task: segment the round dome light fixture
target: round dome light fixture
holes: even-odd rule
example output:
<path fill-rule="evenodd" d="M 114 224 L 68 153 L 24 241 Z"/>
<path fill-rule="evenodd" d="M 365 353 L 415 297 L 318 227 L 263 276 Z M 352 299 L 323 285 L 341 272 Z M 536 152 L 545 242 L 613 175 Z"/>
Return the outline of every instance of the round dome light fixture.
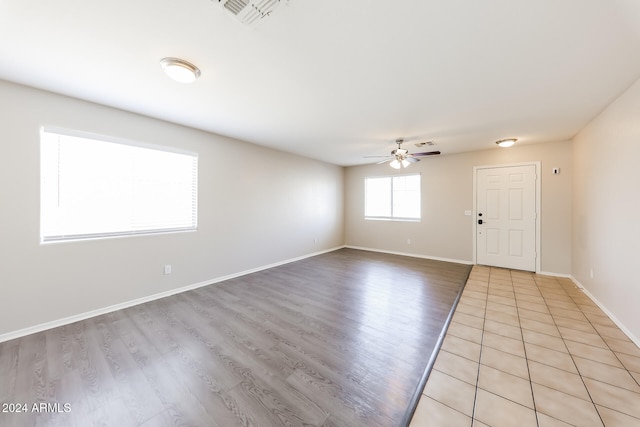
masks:
<path fill-rule="evenodd" d="M 499 146 L 504 148 L 513 146 L 517 140 L 516 138 L 507 138 L 509 139 L 504 139 L 496 141 L 496 144 Z"/>
<path fill-rule="evenodd" d="M 181 83 L 192 83 L 200 76 L 201 72 L 196 66 L 182 59 L 170 57 L 166 57 L 161 60 L 160 63 L 165 73 L 172 79 Z"/>

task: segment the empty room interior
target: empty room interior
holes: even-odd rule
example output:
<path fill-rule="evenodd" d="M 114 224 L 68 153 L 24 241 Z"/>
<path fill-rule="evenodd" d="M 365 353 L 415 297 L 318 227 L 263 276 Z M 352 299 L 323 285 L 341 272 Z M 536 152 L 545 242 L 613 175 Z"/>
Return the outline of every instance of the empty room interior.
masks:
<path fill-rule="evenodd" d="M 640 2 L 628 0 L 369 2 L 282 0 L 1 1 L 0 12 L 0 426 L 415 426 L 640 426 L 640 282 L 634 264 L 640 261 L 640 167 Z"/>

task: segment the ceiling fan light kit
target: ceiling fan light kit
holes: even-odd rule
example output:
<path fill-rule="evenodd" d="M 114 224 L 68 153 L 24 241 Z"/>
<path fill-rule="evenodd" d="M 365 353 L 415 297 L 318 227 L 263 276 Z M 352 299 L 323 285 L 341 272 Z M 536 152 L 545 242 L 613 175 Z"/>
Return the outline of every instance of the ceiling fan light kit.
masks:
<path fill-rule="evenodd" d="M 496 144 L 501 147 L 505 148 L 513 146 L 517 140 L 516 138 L 509 138 L 507 139 L 503 139 L 496 141 Z"/>
<path fill-rule="evenodd" d="M 410 164 L 410 162 L 405 159 L 401 160 L 400 160 L 396 158 L 390 162 L 390 166 L 395 169 L 399 169 L 408 167 Z"/>
<path fill-rule="evenodd" d="M 200 70 L 194 65 L 182 59 L 171 57 L 166 57 L 161 60 L 160 63 L 166 75 L 175 81 L 182 83 L 193 83 L 201 74 Z"/>

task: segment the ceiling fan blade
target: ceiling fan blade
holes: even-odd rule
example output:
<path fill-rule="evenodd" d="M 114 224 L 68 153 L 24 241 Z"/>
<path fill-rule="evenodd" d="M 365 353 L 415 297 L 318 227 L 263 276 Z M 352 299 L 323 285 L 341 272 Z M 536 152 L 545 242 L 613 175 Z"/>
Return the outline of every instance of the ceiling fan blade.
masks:
<path fill-rule="evenodd" d="M 387 159 L 376 163 L 377 164 L 381 164 L 389 162 L 393 160 L 393 158 L 389 158 L 391 159 Z"/>
<path fill-rule="evenodd" d="M 365 158 L 389 158 L 392 157 L 387 155 L 383 156 L 377 155 L 379 156 L 362 156 Z"/>
<path fill-rule="evenodd" d="M 431 152 L 413 153 L 410 155 L 415 156 L 423 156 L 438 155 L 442 153 L 439 151 L 431 151 Z"/>
<path fill-rule="evenodd" d="M 413 163 L 421 161 L 420 160 L 420 159 L 412 157 L 413 156 L 407 156 L 405 159 L 408 161 Z"/>

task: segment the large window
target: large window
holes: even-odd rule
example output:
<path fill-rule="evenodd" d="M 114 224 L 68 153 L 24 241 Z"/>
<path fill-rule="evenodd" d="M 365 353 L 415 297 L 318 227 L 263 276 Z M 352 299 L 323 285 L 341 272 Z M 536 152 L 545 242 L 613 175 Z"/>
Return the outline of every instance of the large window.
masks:
<path fill-rule="evenodd" d="M 365 218 L 372 219 L 419 220 L 421 215 L 421 191 L 420 184 L 421 180 L 419 174 L 406 175 L 383 177 L 369 177 L 365 178 Z"/>
<path fill-rule="evenodd" d="M 41 242 L 173 231 L 194 230 L 197 226 L 197 174 L 198 158 L 196 154 L 84 135 L 66 131 L 43 129 L 41 135 Z"/>

